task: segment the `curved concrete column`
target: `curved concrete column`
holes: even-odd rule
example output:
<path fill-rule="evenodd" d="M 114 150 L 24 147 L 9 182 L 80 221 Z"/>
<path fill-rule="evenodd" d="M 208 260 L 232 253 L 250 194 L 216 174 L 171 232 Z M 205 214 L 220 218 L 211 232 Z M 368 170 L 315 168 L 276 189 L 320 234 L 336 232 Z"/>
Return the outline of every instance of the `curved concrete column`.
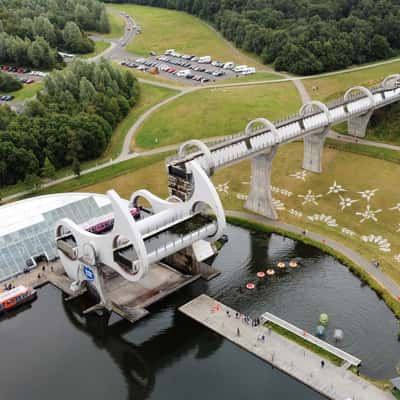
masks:
<path fill-rule="evenodd" d="M 272 203 L 271 180 L 271 176 L 272 162 L 278 148 L 278 145 L 271 147 L 269 152 L 259 154 L 253 157 L 251 161 L 251 182 L 250 191 L 247 199 L 245 203 L 245 208 L 273 220 L 278 219 L 278 215 Z"/>
<path fill-rule="evenodd" d="M 261 124 L 266 128 L 268 128 L 275 137 L 279 136 L 276 128 L 274 124 L 270 121 L 264 118 L 257 118 L 251 121 L 246 125 L 245 132 L 246 135 L 250 135 L 252 133 L 251 129 L 253 125 L 257 124 Z"/>
<path fill-rule="evenodd" d="M 195 139 L 186 142 L 181 145 L 178 151 L 178 155 L 181 159 L 182 158 L 186 155 L 186 151 L 188 147 L 196 147 L 201 151 L 202 151 L 206 160 L 208 164 L 208 171 L 206 171 L 209 176 L 212 176 L 214 172 L 214 165 L 210 149 L 207 147 L 205 143 L 199 140 Z"/>
<path fill-rule="evenodd" d="M 387 76 L 382 82 L 381 85 L 384 89 L 395 89 L 399 87 L 400 87 L 400 74 L 395 74 Z"/>
<path fill-rule="evenodd" d="M 300 116 L 306 116 L 309 111 L 316 108 L 325 114 L 326 120 L 326 127 L 322 129 L 322 131 L 311 134 L 304 137 L 304 144 L 303 167 L 304 169 L 312 172 L 321 173 L 322 171 L 322 165 L 323 149 L 325 140 L 329 131 L 331 116 L 328 107 L 323 103 L 319 101 L 311 101 L 302 105 L 299 112 Z"/>
<path fill-rule="evenodd" d="M 360 137 L 365 137 L 368 124 L 371 117 L 373 113 L 376 103 L 373 95 L 370 90 L 362 86 L 358 86 L 351 88 L 345 93 L 344 98 L 345 101 L 349 100 L 350 94 L 355 91 L 358 91 L 363 93 L 369 98 L 370 102 L 370 108 L 363 114 L 348 120 L 347 122 L 348 128 L 348 134 L 353 136 Z M 347 107 L 348 106 L 344 105 L 345 111 L 347 111 Z"/>
<path fill-rule="evenodd" d="M 375 107 L 375 100 L 370 90 L 365 87 L 361 86 L 356 86 L 347 90 L 345 94 L 344 95 L 344 100 L 347 101 L 348 101 L 350 96 L 352 92 L 357 91 L 358 91 L 364 94 L 369 98 L 371 107 Z"/>
<path fill-rule="evenodd" d="M 300 109 L 299 112 L 300 116 L 306 116 L 310 109 L 312 110 L 312 109 L 316 108 L 325 114 L 325 115 L 327 119 L 327 123 L 329 124 L 331 120 L 331 117 L 330 112 L 327 106 L 323 103 L 319 101 L 313 100 L 311 101 L 303 104 Z"/>

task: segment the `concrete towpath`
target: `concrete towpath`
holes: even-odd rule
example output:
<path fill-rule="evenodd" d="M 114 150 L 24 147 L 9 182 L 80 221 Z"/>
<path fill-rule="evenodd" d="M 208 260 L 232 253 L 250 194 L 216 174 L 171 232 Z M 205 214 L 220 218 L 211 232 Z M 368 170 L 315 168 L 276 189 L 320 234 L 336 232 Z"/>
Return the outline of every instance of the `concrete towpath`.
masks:
<path fill-rule="evenodd" d="M 400 298 L 400 286 L 392 279 L 378 268 L 375 267 L 370 260 L 368 260 L 355 251 L 346 246 L 341 243 L 319 234 L 307 230 L 307 237 L 330 247 L 342 254 L 361 267 L 370 275 L 396 299 Z M 300 227 L 279 221 L 271 220 L 263 216 L 237 211 L 226 211 L 227 215 L 244 219 L 267 225 L 285 230 L 299 235 L 303 235 L 304 229 Z"/>
<path fill-rule="evenodd" d="M 298 344 L 262 326 L 256 327 L 251 327 L 235 317 L 236 311 L 205 295 L 201 295 L 178 309 L 185 314 L 263 360 L 273 365 L 294 378 L 302 382 L 330 399 L 339 400 L 393 400 L 394 398 L 391 393 L 380 389 L 357 375 L 326 360 L 324 368 L 321 367 L 321 357 Z M 265 337 L 264 341 L 258 339 L 262 333 Z M 229 310 L 230 317 L 226 316 Z M 239 328 L 240 335 L 236 334 Z"/>

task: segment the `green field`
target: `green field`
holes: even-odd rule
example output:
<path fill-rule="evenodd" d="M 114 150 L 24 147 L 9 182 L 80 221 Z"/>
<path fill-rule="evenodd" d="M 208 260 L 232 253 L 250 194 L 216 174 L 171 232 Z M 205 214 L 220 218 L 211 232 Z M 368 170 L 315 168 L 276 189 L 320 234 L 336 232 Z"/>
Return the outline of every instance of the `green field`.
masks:
<path fill-rule="evenodd" d="M 8 93 L 1 93 L 0 91 L 0 95 L 13 95 L 15 101 L 22 101 L 31 98 L 36 95 L 36 93 L 42 89 L 43 87 L 43 83 L 41 82 L 36 82 L 34 83 L 28 84 L 24 84 L 22 88 L 20 90 Z"/>
<path fill-rule="evenodd" d="M 102 159 L 115 158 L 120 154 L 124 140 L 124 139 L 130 128 L 135 122 L 139 116 L 145 112 L 149 108 L 167 98 L 172 96 L 178 92 L 171 89 L 164 88 L 147 84 L 140 83 L 140 97 L 138 103 L 133 107 L 128 115 L 115 129 L 110 142 L 102 158 Z"/>
<path fill-rule="evenodd" d="M 148 55 L 150 51 L 154 51 L 159 54 L 170 48 L 174 48 L 179 52 L 188 53 L 196 55 L 209 55 L 221 61 L 233 61 L 237 63 L 250 65 L 265 69 L 265 67 L 256 60 L 242 53 L 233 47 L 208 25 L 197 18 L 188 14 L 177 11 L 145 6 L 116 4 L 108 6 L 125 12 L 131 16 L 137 22 L 141 29 L 142 33 L 136 36 L 132 42 L 128 45 L 127 50 L 135 54 L 144 55 Z"/>
<path fill-rule="evenodd" d="M 397 73 L 400 73 L 400 60 L 383 65 L 364 69 L 352 72 L 344 72 L 334 75 L 322 78 L 306 79 L 303 82 L 310 95 L 314 99 L 324 101 L 330 101 L 343 95 L 345 91 L 353 86 L 372 86 L 382 81 L 386 76 Z"/>
<path fill-rule="evenodd" d="M 271 84 L 213 89 L 206 89 L 193 92 L 179 98 L 165 106 L 151 116 L 142 126 L 137 133 L 135 146 L 148 149 L 182 142 L 189 139 L 200 138 L 207 138 L 232 134 L 242 131 L 250 120 L 259 117 L 264 117 L 271 120 L 275 120 L 298 110 L 300 102 L 296 89 L 291 83 L 283 83 L 279 84 Z"/>
<path fill-rule="evenodd" d="M 105 38 L 119 38 L 123 36 L 125 31 L 125 22 L 124 18 L 120 15 L 113 12 L 108 12 L 107 14 L 109 19 L 110 25 L 110 33 L 103 35 L 101 35 Z"/>

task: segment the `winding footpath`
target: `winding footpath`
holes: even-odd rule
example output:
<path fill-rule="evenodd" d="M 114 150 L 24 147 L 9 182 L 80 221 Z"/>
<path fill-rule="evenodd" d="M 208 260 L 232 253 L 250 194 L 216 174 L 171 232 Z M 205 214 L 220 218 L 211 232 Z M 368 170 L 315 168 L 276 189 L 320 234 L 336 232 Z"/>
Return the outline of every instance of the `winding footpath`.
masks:
<path fill-rule="evenodd" d="M 150 85 L 171 89 L 178 91 L 178 93 L 154 105 L 143 113 L 130 128 L 124 140 L 121 152 L 118 157 L 82 171 L 80 175 L 85 175 L 130 159 L 137 157 L 158 154 L 177 149 L 179 144 L 164 147 L 142 152 L 131 152 L 131 145 L 135 135 L 143 123 L 164 106 L 189 93 L 199 90 L 205 90 L 217 88 L 235 87 L 261 85 L 272 84 L 283 82 L 292 82 L 295 86 L 303 103 L 312 100 L 304 85 L 303 80 L 308 79 L 321 78 L 371 68 L 396 62 L 400 60 L 400 58 L 384 61 L 364 66 L 356 67 L 350 69 L 317 75 L 302 77 L 295 77 L 282 73 L 276 73 L 282 76 L 282 79 L 268 80 L 263 80 L 252 82 L 245 82 L 208 85 L 196 87 L 181 87 L 166 83 L 137 78 L 141 82 Z M 124 34 L 121 38 L 109 39 L 96 38 L 99 40 L 103 40 L 111 43 L 111 46 L 96 56 L 87 61 L 97 62 L 102 58 L 114 59 L 124 52 L 124 44 L 126 44 L 134 38 L 136 33 L 135 29 L 128 30 L 128 26 L 133 27 L 137 25 L 133 18 L 129 16 L 123 17 L 126 25 Z M 350 143 L 362 144 L 391 150 L 400 151 L 400 146 L 393 145 L 371 141 L 339 134 L 330 130 L 329 137 L 345 142 Z M 47 188 L 67 181 L 75 178 L 77 176 L 71 175 L 48 182 L 42 185 L 41 188 Z M 33 190 L 27 190 L 3 197 L 2 201 L 8 202 L 30 194 Z M 111 12 L 121 15 L 121 12 L 115 9 L 107 9 Z M 212 141 L 213 139 L 205 141 L 207 142 Z"/>

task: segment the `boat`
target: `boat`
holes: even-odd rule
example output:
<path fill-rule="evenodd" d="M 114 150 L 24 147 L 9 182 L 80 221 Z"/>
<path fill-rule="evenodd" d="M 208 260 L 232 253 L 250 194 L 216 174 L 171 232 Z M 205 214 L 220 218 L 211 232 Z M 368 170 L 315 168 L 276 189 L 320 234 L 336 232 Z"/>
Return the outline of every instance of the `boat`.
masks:
<path fill-rule="evenodd" d="M 36 299 L 37 295 L 37 291 L 31 288 L 21 285 L 6 291 L 0 294 L 0 313 L 12 310 L 21 305 L 27 303 Z"/>

